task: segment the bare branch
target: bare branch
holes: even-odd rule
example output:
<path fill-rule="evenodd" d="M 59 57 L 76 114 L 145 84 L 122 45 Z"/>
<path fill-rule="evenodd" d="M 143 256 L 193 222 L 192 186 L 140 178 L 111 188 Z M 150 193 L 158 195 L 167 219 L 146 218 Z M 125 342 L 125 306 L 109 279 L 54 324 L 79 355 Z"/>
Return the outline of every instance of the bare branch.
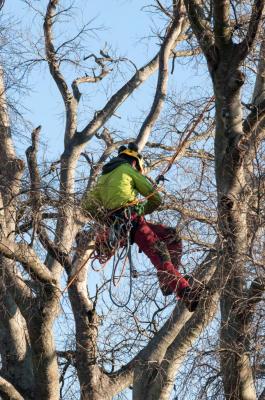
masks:
<path fill-rule="evenodd" d="M 81 92 L 79 90 L 78 85 L 82 83 L 95 83 L 100 81 L 112 71 L 104 68 L 102 68 L 102 70 L 100 74 L 99 75 L 89 76 L 80 77 L 75 79 L 72 83 L 72 85 L 73 93 L 77 101 L 79 101 L 81 96 Z"/>
<path fill-rule="evenodd" d="M 211 64 L 215 64 L 214 38 L 209 22 L 204 19 L 203 13 L 200 4 L 198 0 L 184 0 L 185 4 L 191 24 L 192 28 L 203 51 L 208 60 Z"/>
<path fill-rule="evenodd" d="M 97 112 L 94 117 L 89 123 L 81 132 L 77 134 L 77 144 L 81 144 L 85 143 L 90 140 L 93 136 L 105 123 L 114 113 L 117 108 L 131 95 L 133 91 L 143 83 L 158 67 L 159 54 L 157 54 L 152 60 L 143 67 L 137 71 L 133 77 L 120 89 L 113 95 L 101 111 Z"/>
<path fill-rule="evenodd" d="M 154 73 L 157 69 L 159 65 L 159 53 L 144 66 L 138 70 L 130 80 L 120 89 L 112 96 L 103 109 L 97 112 L 94 117 L 84 129 L 80 132 L 77 135 L 73 142 L 73 143 L 78 145 L 83 144 L 90 140 L 93 136 L 105 123 L 115 112 L 118 107 L 132 94 L 134 90 L 138 88 L 141 84 L 147 80 L 150 75 Z"/>
<path fill-rule="evenodd" d="M 159 71 L 156 91 L 153 103 L 149 113 L 146 118 L 143 124 L 137 137 L 136 143 L 137 143 L 140 151 L 144 148 L 152 129 L 162 109 L 165 99 L 167 91 L 168 73 L 168 61 L 171 53 L 171 49 L 175 46 L 175 43 L 181 33 L 184 29 L 187 24 L 185 14 L 180 10 L 178 17 L 175 18 L 167 33 L 160 51 L 159 60 Z"/>
<path fill-rule="evenodd" d="M 263 120 L 265 116 L 265 101 L 264 99 L 261 103 L 256 106 L 253 106 L 253 110 L 247 117 L 244 121 L 243 125 L 243 129 L 248 138 L 253 131 L 255 131 L 259 125 Z"/>
<path fill-rule="evenodd" d="M 4 378 L 2 377 L 0 377 L 0 394 L 2 394 L 4 396 L 8 396 L 9 399 L 16 400 L 24 400 L 24 398 L 16 389 L 13 385 Z"/>
<path fill-rule="evenodd" d="M 32 201 L 33 208 L 34 212 L 38 212 L 41 204 L 40 192 L 40 188 L 41 182 L 40 177 L 37 160 L 37 155 L 39 139 L 40 129 L 41 131 L 41 126 L 38 126 L 37 128 L 33 130 L 32 135 L 32 146 L 31 146 L 26 150 L 26 154 L 28 163 L 29 171 L 31 182 L 31 190 L 30 194 Z"/>
<path fill-rule="evenodd" d="M 33 249 L 25 243 L 16 243 L 12 242 L 5 238 L 1 238 L 0 245 L 0 252 L 6 257 L 10 259 L 15 260 L 21 263 L 26 270 L 35 278 L 37 278 L 40 282 L 54 284 L 55 281 L 51 273 L 44 264 L 42 264 Z"/>
<path fill-rule="evenodd" d="M 173 50 L 172 52 L 174 56 L 174 58 L 183 57 L 188 57 L 198 55 L 202 53 L 202 51 L 201 47 L 197 47 L 189 50 Z"/>
<path fill-rule="evenodd" d="M 71 98 L 71 94 L 68 89 L 67 84 L 63 76 L 60 71 L 59 67 L 59 63 L 57 58 L 56 51 L 53 44 L 53 37 L 52 33 L 53 21 L 55 16 L 56 8 L 58 4 L 59 0 L 50 0 L 48 4 L 44 22 L 44 31 L 45 43 L 46 55 L 51 75 L 56 83 L 66 105 L 70 98 Z"/>
<path fill-rule="evenodd" d="M 70 273 L 71 268 L 72 264 L 70 257 L 69 258 L 68 253 L 64 252 L 50 240 L 45 230 L 42 226 L 39 225 L 37 229 L 38 236 L 43 247 L 47 250 L 51 257 L 52 257 L 56 260 L 65 268 L 68 273 Z"/>
<path fill-rule="evenodd" d="M 231 40 L 232 36 L 231 34 L 230 19 L 230 0 L 214 0 L 214 26 L 215 42 L 220 49 L 221 49 L 223 45 L 231 44 Z"/>
<path fill-rule="evenodd" d="M 158 9 L 162 11 L 165 15 L 171 19 L 173 19 L 173 17 L 172 13 L 169 12 L 167 8 L 165 8 L 159 0 L 155 0 L 158 6 Z"/>
<path fill-rule="evenodd" d="M 265 4 L 265 0 L 255 0 L 253 5 L 252 8 L 251 17 L 249 22 L 248 29 L 245 39 L 240 43 L 238 44 L 239 54 L 239 59 L 241 63 L 246 57 L 249 53 L 252 47 L 256 37 L 261 21 L 264 9 Z"/>
<path fill-rule="evenodd" d="M 262 300 L 265 289 L 265 281 L 264 279 L 256 278 L 256 279 L 252 281 L 250 288 L 248 289 L 247 296 L 247 302 L 243 302 L 242 307 L 242 311 L 245 312 L 250 307 L 252 307 Z"/>
<path fill-rule="evenodd" d="M 200 222 L 206 223 L 211 225 L 216 223 L 217 219 L 217 218 L 212 217 L 204 215 L 200 212 L 191 209 L 187 207 L 183 204 L 184 203 L 176 200 L 177 199 L 170 198 L 168 202 L 159 208 L 162 210 L 172 210 L 177 211 L 183 215 L 186 218 L 194 219 Z"/>
<path fill-rule="evenodd" d="M 207 324 L 207 317 L 203 307 L 206 303 L 204 298 L 200 309 L 192 317 L 182 305 L 177 305 L 174 310 L 171 316 L 157 334 L 152 338 L 144 349 L 140 351 L 138 355 L 129 363 L 114 374 L 110 374 L 109 377 L 113 382 L 113 390 L 119 384 L 124 385 L 129 383 L 132 378 L 132 370 L 137 377 L 134 381 L 134 389 L 138 394 L 138 398 L 144 398 L 143 393 L 139 394 L 142 390 L 152 390 L 152 385 L 145 385 L 145 381 L 152 380 L 152 371 L 156 370 L 160 363 L 166 363 L 167 358 L 166 353 L 174 347 L 179 338 L 182 337 L 183 330 L 190 329 L 190 333 L 193 341 L 201 330 L 202 324 Z M 210 252 L 199 267 L 195 277 L 201 280 L 208 280 L 212 275 L 216 267 L 216 256 L 215 252 Z M 214 305 L 211 313 L 209 313 L 209 318 L 213 318 L 216 302 L 215 294 L 213 290 L 212 297 L 207 300 L 206 299 L 209 309 Z M 197 323 L 200 327 L 194 337 L 193 335 L 192 324 L 194 327 Z M 177 353 L 172 352 L 176 358 L 181 356 L 181 351 Z M 186 350 L 191 346 L 187 346 L 189 339 L 185 342 Z M 154 373 L 153 377 L 157 377 L 157 373 Z"/>
<path fill-rule="evenodd" d="M 33 219 L 31 219 L 19 225 L 18 223 L 16 229 L 16 234 L 19 234 L 27 232 L 31 229 L 32 229 L 34 223 Z M 40 221 L 47 219 L 57 219 L 58 217 L 58 213 L 52 213 L 42 212 L 40 216 Z"/>

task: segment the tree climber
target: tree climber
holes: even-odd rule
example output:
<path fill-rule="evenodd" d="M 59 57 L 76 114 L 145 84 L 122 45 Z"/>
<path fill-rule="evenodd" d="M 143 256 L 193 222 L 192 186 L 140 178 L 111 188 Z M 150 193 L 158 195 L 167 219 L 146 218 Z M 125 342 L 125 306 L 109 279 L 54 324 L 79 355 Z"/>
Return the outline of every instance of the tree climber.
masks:
<path fill-rule="evenodd" d="M 94 218 L 109 225 L 117 215 L 127 218 L 129 214 L 133 226 L 131 234 L 131 238 L 149 258 L 157 270 L 157 274 L 161 291 L 166 296 L 176 293 L 178 297 L 182 300 L 187 308 L 192 312 L 196 309 L 201 291 L 201 287 L 191 286 L 187 280 L 178 272 L 182 251 L 182 247 L 181 240 L 178 236 L 174 228 L 164 226 L 160 224 L 154 224 L 147 221 L 144 216 L 151 213 L 158 208 L 162 201 L 159 194 L 151 183 L 143 174 L 143 157 L 139 154 L 137 145 L 133 143 L 129 143 L 128 148 L 121 146 L 118 151 L 118 156 L 111 159 L 108 163 L 103 166 L 102 174 L 97 181 L 94 187 L 86 193 L 83 203 L 84 210 Z M 144 203 L 137 200 L 138 193 L 147 199 Z M 126 213 L 129 207 L 130 213 Z"/>

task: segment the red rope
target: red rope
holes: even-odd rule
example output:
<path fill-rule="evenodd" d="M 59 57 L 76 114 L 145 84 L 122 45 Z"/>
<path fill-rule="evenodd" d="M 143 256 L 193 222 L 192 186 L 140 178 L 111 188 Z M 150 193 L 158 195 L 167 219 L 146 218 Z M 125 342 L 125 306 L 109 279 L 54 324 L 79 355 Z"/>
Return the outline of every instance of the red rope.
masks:
<path fill-rule="evenodd" d="M 174 162 L 186 143 L 197 126 L 201 121 L 204 115 L 208 110 L 212 102 L 213 102 L 216 97 L 212 96 L 207 103 L 203 110 L 195 121 L 192 125 L 183 141 L 180 144 L 168 163 L 159 175 L 165 175 L 171 168 Z M 70 287 L 86 264 L 91 258 L 94 253 L 93 251 L 89 256 L 76 272 L 69 282 L 65 288 L 62 293 L 63 293 Z M 96 271 L 100 271 L 104 269 L 107 263 L 110 258 L 106 255 L 102 256 L 100 254 L 96 256 L 94 254 L 94 259 L 92 263 L 96 260 L 98 260 L 100 264 L 103 264 L 103 267 L 97 270 L 93 269 Z M 110 211 L 107 215 L 108 216 L 112 215 L 115 212 L 121 210 L 124 206 Z M 126 205 L 127 208 L 131 206 L 139 203 L 141 201 L 135 200 Z M 141 202 L 145 201 L 152 196 L 154 192 L 143 198 Z M 155 191 L 157 192 L 161 189 L 155 187 Z M 123 264 L 122 273 L 123 275 L 125 262 Z M 116 251 L 117 249 L 113 250 Z M 118 283 L 119 285 L 119 280 Z"/>

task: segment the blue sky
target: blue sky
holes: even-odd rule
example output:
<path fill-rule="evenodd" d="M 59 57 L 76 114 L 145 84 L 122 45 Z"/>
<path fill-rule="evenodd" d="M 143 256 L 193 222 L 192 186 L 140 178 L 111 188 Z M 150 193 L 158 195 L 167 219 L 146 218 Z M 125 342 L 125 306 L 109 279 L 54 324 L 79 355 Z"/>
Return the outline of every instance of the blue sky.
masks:
<path fill-rule="evenodd" d="M 100 28 L 88 38 L 88 46 L 95 54 L 106 46 L 111 48 L 112 52 L 132 60 L 139 67 L 154 54 L 155 49 L 150 39 L 141 39 L 149 35 L 152 22 L 148 13 L 142 10 L 143 5 L 148 3 L 141 0 L 128 1 L 112 0 L 94 2 L 76 1 L 74 11 L 75 17 L 73 22 L 60 26 L 60 30 L 65 32 L 68 36 L 76 31 L 82 23 L 92 20 L 91 28 Z M 48 72 L 47 66 L 43 63 L 35 68 L 31 74 L 29 84 L 32 92 L 22 98 L 23 103 L 30 111 L 26 113 L 26 118 L 35 126 L 42 124 L 42 133 L 48 140 L 49 154 L 51 147 L 53 154 L 62 149 L 63 121 L 63 103 L 57 89 Z M 24 27 L 24 35 L 34 42 L 42 32 L 42 21 L 20 0 L 6 1 L 5 13 L 16 21 L 16 26 L 20 21 Z M 106 100 L 104 82 L 98 86 L 84 86 L 80 89 L 90 98 L 89 107 L 95 110 L 103 106 Z M 145 96 L 141 95 L 134 103 L 133 110 L 131 105 L 125 107 L 125 112 L 134 115 L 141 110 L 141 105 L 145 109 L 145 104 L 148 100 L 148 89 Z M 32 0 L 32 4 L 38 9 L 45 10 L 47 1 Z M 113 85 L 113 92 L 125 82 L 120 75 Z M 89 117 L 82 113 L 80 125 L 88 122 Z M 69 76 L 75 77 L 75 72 L 69 70 Z M 133 71 L 131 66 L 130 71 L 125 78 L 129 78 Z M 149 88 L 153 92 L 154 81 Z M 85 105 L 84 101 L 80 103 L 80 108 Z"/>
<path fill-rule="evenodd" d="M 145 6 L 149 4 L 151 0 L 99 0 L 95 1 L 81 0 L 76 0 L 75 18 L 71 25 L 65 24 L 60 27 L 60 33 L 68 35 L 74 34 L 79 24 L 92 20 L 91 26 L 100 28 L 96 33 L 87 38 L 89 50 L 98 54 L 99 50 L 104 48 L 106 42 L 111 48 L 113 53 L 131 59 L 139 67 L 148 61 L 157 51 L 157 38 L 150 36 L 152 30 L 157 26 L 163 27 L 163 21 L 158 17 L 147 12 Z M 63 134 L 64 128 L 63 103 L 57 88 L 50 75 L 46 63 L 33 69 L 28 82 L 31 90 L 28 94 L 21 97 L 23 104 L 29 111 L 25 113 L 25 118 L 35 127 L 42 124 L 40 158 L 42 153 L 50 160 L 58 159 L 63 147 Z M 108 122 L 108 127 L 121 131 L 121 135 L 135 136 L 150 107 L 155 89 L 156 83 L 156 75 L 139 89 L 117 112 L 119 118 L 115 117 Z M 94 111 L 101 108 L 105 103 L 106 99 L 127 81 L 133 73 L 132 66 L 127 73 L 127 66 L 121 69 L 123 74 L 117 74 L 109 87 L 105 80 L 99 85 L 85 85 L 80 89 L 84 94 L 84 98 L 81 102 L 80 127 L 88 122 Z M 19 28 L 20 21 L 24 29 L 24 35 L 34 43 L 42 32 L 42 20 L 34 15 L 22 0 L 7 0 L 3 11 L 16 21 L 15 25 Z M 170 76 L 171 88 L 175 88 L 178 96 L 184 95 L 195 82 L 202 84 L 209 80 L 207 72 L 201 72 L 194 65 L 182 66 L 176 64 L 174 75 Z M 101 281 L 102 275 L 92 272 L 89 282 L 92 295 L 95 290 L 95 283 Z M 32 4 L 38 8 L 45 10 L 48 0 L 32 0 Z M 17 149 L 22 153 L 29 144 L 16 138 Z M 75 76 L 73 70 L 65 69 L 69 84 Z M 202 94 L 200 88 L 197 94 L 195 89 L 191 94 L 198 97 Z M 151 264 L 146 259 L 143 263 L 145 268 Z M 30 128 L 26 133 L 30 136 Z M 68 0 L 62 0 L 65 4 Z"/>
<path fill-rule="evenodd" d="M 146 7 L 151 1 L 139 0 L 101 0 L 89 2 L 84 0 L 75 0 L 73 11 L 74 17 L 71 23 L 66 22 L 58 27 L 59 38 L 55 43 L 60 43 L 65 35 L 69 37 L 77 32 L 78 27 L 90 20 L 90 28 L 98 28 L 85 39 L 89 51 L 99 55 L 99 49 L 110 48 L 110 54 L 127 58 L 131 60 L 139 67 L 148 61 L 156 52 L 158 40 L 151 31 L 163 26 L 164 22 L 162 18 L 150 13 L 151 9 Z M 30 76 L 29 85 L 31 89 L 30 93 L 22 98 L 23 105 L 29 110 L 25 115 L 33 126 L 42 125 L 42 143 L 46 144 L 43 149 L 49 159 L 58 157 L 62 150 L 63 142 L 64 118 L 63 113 L 64 109 L 62 100 L 54 83 L 49 74 L 47 65 L 43 63 L 33 69 Z M 113 118 L 108 122 L 109 127 L 129 136 L 135 136 L 151 104 L 156 84 L 156 75 L 138 89 L 134 94 L 117 112 L 118 117 Z M 106 78 L 98 85 L 84 85 L 80 88 L 84 95 L 80 104 L 79 128 L 81 128 L 88 122 L 95 111 L 103 107 L 107 99 L 135 72 L 131 65 L 121 65 L 121 74 L 113 73 L 114 79 Z M 23 25 L 25 38 L 33 43 L 42 35 L 42 19 L 38 16 L 21 0 L 6 1 L 5 8 L 5 13 L 15 19 L 17 27 L 19 22 Z M 197 73 L 195 69 L 188 72 L 185 67 L 176 65 L 174 75 L 170 77 L 172 83 L 184 92 L 187 86 Z M 76 76 L 80 76 L 80 72 L 76 72 L 72 69 L 66 68 L 64 71 L 69 84 Z M 33 6 L 44 12 L 47 5 L 47 0 L 31 0 Z M 67 0 L 63 0 L 61 4 L 70 4 Z"/>

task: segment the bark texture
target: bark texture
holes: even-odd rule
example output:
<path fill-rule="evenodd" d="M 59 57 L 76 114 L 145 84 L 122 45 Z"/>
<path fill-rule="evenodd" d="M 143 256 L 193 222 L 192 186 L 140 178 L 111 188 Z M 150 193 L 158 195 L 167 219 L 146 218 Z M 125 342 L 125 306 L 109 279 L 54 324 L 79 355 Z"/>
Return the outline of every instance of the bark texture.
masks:
<path fill-rule="evenodd" d="M 248 234 L 247 213 L 249 198 L 249 192 L 247 184 L 247 174 L 245 161 L 248 156 L 247 138 L 243 128 L 243 117 L 241 99 L 241 88 L 244 83 L 244 75 L 241 69 L 242 64 L 253 43 L 259 27 L 264 6 L 264 1 L 254 1 L 248 31 L 242 42 L 237 44 L 233 42 L 233 36 L 232 23 L 230 19 L 231 5 L 229 1 L 213 1 L 213 34 L 204 24 L 202 8 L 199 2 L 186 0 L 185 4 L 189 13 L 191 24 L 207 59 L 209 71 L 212 79 L 216 103 L 215 163 L 218 200 L 218 226 L 219 230 L 218 257 L 218 262 L 223 290 L 220 301 L 222 322 L 220 336 L 221 355 L 220 360 L 225 396 L 227 400 L 238 399 L 247 400 L 256 399 L 256 393 L 253 373 L 249 356 L 248 326 L 249 320 L 246 316 L 247 312 L 241 309 L 240 304 L 244 301 L 246 280 L 246 255 L 248 251 Z"/>

